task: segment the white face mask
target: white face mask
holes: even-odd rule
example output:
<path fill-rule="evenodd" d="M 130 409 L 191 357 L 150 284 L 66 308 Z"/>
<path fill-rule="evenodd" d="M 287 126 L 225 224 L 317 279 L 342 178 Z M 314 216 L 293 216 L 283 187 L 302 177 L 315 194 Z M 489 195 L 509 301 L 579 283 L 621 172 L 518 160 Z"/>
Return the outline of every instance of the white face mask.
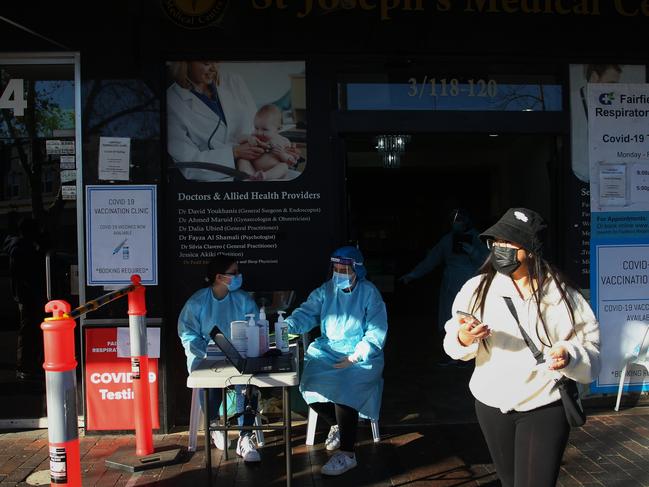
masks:
<path fill-rule="evenodd" d="M 339 273 L 334 271 L 333 274 L 333 283 L 336 288 L 342 290 L 350 288 L 352 285 L 352 277 L 347 274 L 343 273 Z"/>

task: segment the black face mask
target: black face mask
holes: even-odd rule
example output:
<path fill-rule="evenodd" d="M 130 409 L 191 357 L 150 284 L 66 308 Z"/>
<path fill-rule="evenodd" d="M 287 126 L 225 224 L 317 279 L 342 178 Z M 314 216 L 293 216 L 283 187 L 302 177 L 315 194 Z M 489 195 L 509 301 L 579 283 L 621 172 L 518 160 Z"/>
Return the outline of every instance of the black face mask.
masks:
<path fill-rule="evenodd" d="M 517 253 L 518 249 L 507 247 L 494 246 L 492 249 L 491 262 L 496 271 L 505 275 L 511 275 L 521 264 L 517 257 Z"/>

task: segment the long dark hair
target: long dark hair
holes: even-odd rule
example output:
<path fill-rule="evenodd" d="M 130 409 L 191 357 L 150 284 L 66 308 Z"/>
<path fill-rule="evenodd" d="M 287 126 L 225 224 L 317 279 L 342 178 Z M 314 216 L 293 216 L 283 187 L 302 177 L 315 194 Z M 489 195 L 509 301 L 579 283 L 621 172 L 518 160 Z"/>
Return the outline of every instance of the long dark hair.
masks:
<path fill-rule="evenodd" d="M 568 310 L 573 332 L 575 323 L 573 303 L 568 291 L 578 289 L 553 265 L 538 254 L 529 253 L 526 262 L 527 272 L 537 310 L 537 314 L 546 338 L 550 343 L 545 343 L 540 333 L 538 323 L 535 331 L 539 340 L 543 345 L 551 347 L 552 345 L 548 330 L 540 306 L 543 295 L 550 283 L 554 282 L 561 296 L 561 302 L 565 303 Z M 474 293 L 471 313 L 475 313 L 479 309 L 481 318 L 483 316 L 487 295 L 496 272 L 491 260 L 491 252 L 477 273 L 482 276 L 480 282 Z M 533 285 L 536 280 L 537 286 Z"/>

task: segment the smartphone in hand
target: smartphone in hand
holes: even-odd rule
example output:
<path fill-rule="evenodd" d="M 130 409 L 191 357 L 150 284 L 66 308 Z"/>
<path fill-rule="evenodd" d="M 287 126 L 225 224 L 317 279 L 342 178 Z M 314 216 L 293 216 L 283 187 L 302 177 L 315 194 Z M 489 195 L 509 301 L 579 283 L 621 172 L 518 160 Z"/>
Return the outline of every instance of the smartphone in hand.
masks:
<path fill-rule="evenodd" d="M 490 336 L 491 332 L 488 326 L 484 324 L 477 318 L 473 314 L 466 312 L 458 310 L 457 313 L 460 318 L 465 318 L 469 320 L 468 323 L 461 324 L 461 329 L 470 334 L 474 337 L 473 341 L 477 340 L 481 340 Z"/>
<path fill-rule="evenodd" d="M 458 310 L 456 313 L 462 317 L 464 317 L 472 319 L 478 324 L 479 324 L 482 322 L 470 313 Z"/>

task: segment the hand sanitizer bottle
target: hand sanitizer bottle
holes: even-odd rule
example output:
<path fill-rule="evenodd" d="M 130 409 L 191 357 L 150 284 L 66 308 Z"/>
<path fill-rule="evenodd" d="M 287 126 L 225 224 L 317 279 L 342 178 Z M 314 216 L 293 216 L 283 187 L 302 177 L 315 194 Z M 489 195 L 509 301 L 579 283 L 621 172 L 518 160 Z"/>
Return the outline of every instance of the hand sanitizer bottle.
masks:
<path fill-rule="evenodd" d="M 278 319 L 275 325 L 275 336 L 276 348 L 280 350 L 283 353 L 288 353 L 289 349 L 288 327 L 284 320 L 284 311 L 278 311 Z"/>
<path fill-rule="evenodd" d="M 260 352 L 259 347 L 260 329 L 256 326 L 254 318 L 255 314 L 247 314 L 246 317 L 249 317 L 248 326 L 246 331 L 247 333 L 247 357 L 260 357 Z"/>
<path fill-rule="evenodd" d="M 260 355 L 264 354 L 268 351 L 269 347 L 269 323 L 266 317 L 265 310 L 264 306 L 260 309 L 259 318 L 256 325 L 260 327 Z"/>
<path fill-rule="evenodd" d="M 238 351 L 244 359 L 247 355 L 247 321 L 241 320 L 236 320 L 231 322 L 230 327 L 231 341 L 237 351 Z"/>

